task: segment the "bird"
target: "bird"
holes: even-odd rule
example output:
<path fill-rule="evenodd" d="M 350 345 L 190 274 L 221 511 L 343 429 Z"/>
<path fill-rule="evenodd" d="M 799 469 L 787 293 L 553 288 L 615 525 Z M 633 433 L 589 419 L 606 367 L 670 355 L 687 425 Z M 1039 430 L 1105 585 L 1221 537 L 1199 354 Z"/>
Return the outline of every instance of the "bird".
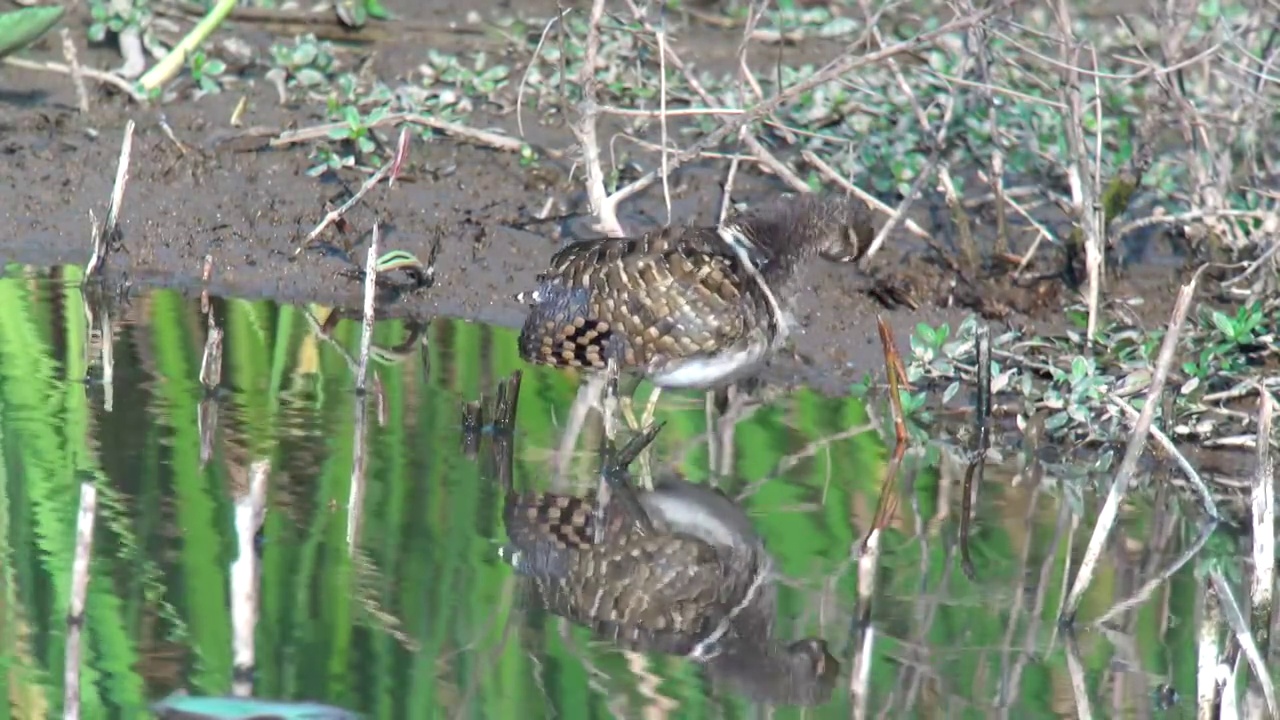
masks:
<path fill-rule="evenodd" d="M 804 193 L 773 199 L 715 226 L 666 226 L 635 237 L 602 237 L 575 242 L 554 253 L 546 270 L 537 276 L 536 289 L 515 295 L 529 309 L 518 338 L 519 354 L 525 362 L 602 373 L 612 360 L 618 372 L 630 372 L 649 379 L 655 386 L 642 424 L 626 409 L 632 430 L 649 423 L 661 388 L 717 389 L 753 373 L 788 336 L 793 323 L 785 300 L 802 266 L 816 255 L 830 261 L 850 263 L 862 259 L 874 236 L 871 211 L 860 199 Z"/>
<path fill-rule="evenodd" d="M 591 490 L 582 495 L 507 491 L 503 516 L 509 541 L 499 553 L 526 583 L 529 597 L 551 613 L 591 628 L 594 634 L 628 650 L 683 655 L 708 667 L 713 680 L 728 684 L 759 701 L 792 705 L 821 705 L 829 699 L 840 665 L 821 638 L 806 638 L 789 644 L 773 638 L 777 604 L 772 559 L 744 511 L 720 490 L 670 474 L 655 482 L 652 490 L 638 491 L 626 466 L 655 438 L 660 424 L 632 438 L 621 451 L 606 454 L 601 476 L 611 491 L 607 501 Z"/>

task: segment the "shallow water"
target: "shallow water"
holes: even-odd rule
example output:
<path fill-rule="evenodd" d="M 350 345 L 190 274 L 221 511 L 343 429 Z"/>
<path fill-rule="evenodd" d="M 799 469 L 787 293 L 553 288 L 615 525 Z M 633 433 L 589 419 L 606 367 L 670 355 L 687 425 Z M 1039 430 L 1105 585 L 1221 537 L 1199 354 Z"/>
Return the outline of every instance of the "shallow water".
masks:
<path fill-rule="evenodd" d="M 89 333 L 76 268 L 34 271 L 12 266 L 0 285 L 0 553 L 0 660 L 7 686 L 7 718 L 60 716 L 78 495 L 82 481 L 98 486 L 98 511 L 84 628 L 82 717 L 145 717 L 147 705 L 179 688 L 207 696 L 230 693 L 234 672 L 229 570 L 236 557 L 235 500 L 247 491 L 252 461 L 271 461 L 262 548 L 254 691 L 260 697 L 316 701 L 355 710 L 367 717 L 851 717 L 857 706 L 848 693 L 858 579 L 851 553 L 872 522 L 886 460 L 887 425 L 869 422 L 864 402 L 801 390 L 730 409 L 737 419 L 711 422 L 700 394 L 665 392 L 658 416 L 667 421 L 650 459 L 654 469 L 671 468 L 740 497 L 787 579 L 779 589 L 778 637 L 823 636 L 843 665 L 833 700 L 819 709 L 761 709 L 711 686 L 695 663 L 673 656 L 627 656 L 556 618 L 520 610 L 512 571 L 496 554 L 504 538 L 499 489 L 462 450 L 461 409 L 515 369 L 524 369 L 515 446 L 518 485 L 586 487 L 595 465 L 599 427 L 590 423 L 562 479 L 553 482 L 558 446 L 577 387 L 573 376 L 520 363 L 513 330 L 442 318 L 418 327 L 401 320 L 378 322 L 367 419 L 367 464 L 363 495 L 351 493 L 357 433 L 353 359 L 358 353 L 360 322 L 340 320 L 325 339 L 307 316 L 324 318 L 329 309 L 214 298 L 211 308 L 225 334 L 220 386 L 208 392 L 199 380 L 207 327 L 199 299 L 164 290 L 141 295 L 111 309 L 111 340 Z M 939 482 L 935 448 L 907 455 L 905 497 L 886 537 L 873 602 L 866 717 L 1076 717 L 1067 652 L 1078 649 L 1087 694 L 1097 717 L 1180 717 L 1193 711 L 1189 700 L 1161 710 L 1157 690 L 1164 683 L 1194 699 L 1195 624 L 1202 588 L 1187 565 L 1108 632 L 1078 632 L 1071 641 L 1056 626 L 1067 556 L 1080 557 L 1090 524 L 1077 528 L 1052 487 L 1011 482 L 1011 469 L 989 466 L 972 542 L 977 582 L 960 573 L 955 540 L 960 489 Z M 1138 507 L 1124 521 L 1080 614 L 1095 617 L 1167 565 L 1193 531 L 1171 516 Z M 350 519 L 360 522 L 349 545 Z"/>

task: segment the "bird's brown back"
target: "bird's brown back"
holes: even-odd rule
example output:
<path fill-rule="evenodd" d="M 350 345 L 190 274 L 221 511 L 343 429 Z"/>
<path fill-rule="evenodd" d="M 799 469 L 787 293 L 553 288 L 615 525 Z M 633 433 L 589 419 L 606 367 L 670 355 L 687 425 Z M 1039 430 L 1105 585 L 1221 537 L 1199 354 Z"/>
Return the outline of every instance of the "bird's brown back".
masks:
<path fill-rule="evenodd" d="M 638 238 L 604 238 L 574 243 L 553 255 L 548 271 L 539 276 L 540 302 L 532 308 L 521 332 L 520 349 L 525 360 L 558 366 L 603 369 L 606 362 L 605 348 L 609 342 L 618 342 L 621 367 L 644 367 L 657 357 L 677 359 L 712 353 L 741 341 L 759 321 L 770 322 L 769 313 L 735 252 L 710 228 L 662 228 Z"/>

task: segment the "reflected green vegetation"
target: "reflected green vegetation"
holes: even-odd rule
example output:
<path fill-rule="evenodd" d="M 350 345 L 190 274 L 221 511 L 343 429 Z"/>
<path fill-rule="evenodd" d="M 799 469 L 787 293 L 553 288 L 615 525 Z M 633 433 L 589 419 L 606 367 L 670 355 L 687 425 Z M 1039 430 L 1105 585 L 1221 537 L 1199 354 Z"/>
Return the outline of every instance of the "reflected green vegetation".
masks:
<path fill-rule="evenodd" d="M 521 364 L 514 331 L 443 319 L 421 326 L 400 319 L 378 322 L 368 441 L 368 477 L 357 549 L 349 553 L 346 536 L 357 406 L 349 362 L 359 346 L 359 321 L 341 320 L 317 333 L 329 310 L 214 298 L 212 309 L 225 333 L 221 388 L 208 392 L 199 380 L 206 328 L 199 299 L 158 291 L 113 307 L 112 338 L 89 332 L 76 268 L 36 271 L 12 266 L 0 284 L 0 674 L 5 683 L 4 719 L 59 716 L 78 489 L 86 480 L 99 486 L 98 517 L 84 631 L 82 717 L 145 717 L 148 705 L 182 687 L 197 695 L 226 695 L 233 681 L 229 570 L 236 554 L 233 500 L 246 491 L 249 463 L 264 457 L 272 462 L 263 534 L 255 696 L 329 703 L 373 717 L 639 717 L 649 705 L 668 709 L 671 717 L 751 717 L 748 702 L 712 692 L 694 664 L 673 656 L 631 660 L 579 629 L 520 610 L 510 569 L 496 555 L 503 536 L 500 493 L 461 450 L 461 404 L 492 391 L 498 379 L 524 368 L 516 445 L 516 483 L 547 487 L 576 378 Z M 957 572 L 955 517 L 959 492 L 936 469 L 936 447 L 908 454 L 905 497 L 885 540 L 873 611 L 874 641 L 868 710 L 894 717 L 1074 717 L 1063 638 L 1055 626 L 1068 556 L 1079 557 L 1088 523 L 1078 528 L 1045 485 L 1011 485 L 1009 473 L 990 467 L 973 538 L 977 583 Z M 870 420 L 865 401 L 800 391 L 743 411 L 729 434 L 721 418 L 710 428 L 700 395 L 669 393 L 658 414 L 667 421 L 651 461 L 740 494 L 787 578 L 780 589 L 779 637 L 823 636 L 846 666 L 857 590 L 856 550 L 878 503 L 888 428 L 849 433 Z M 1189 565 L 1108 632 L 1078 634 L 1088 693 L 1098 708 L 1150 708 L 1162 683 L 1195 695 L 1195 617 L 1203 589 Z M 1151 503 L 1132 510 L 1080 614 L 1091 617 L 1131 594 L 1174 556 L 1195 530 Z M 846 676 L 830 705 L 816 710 L 778 709 L 774 717 L 850 717 Z M 709 435 L 734 465 L 727 478 L 710 473 Z M 586 482 L 596 459 L 586 452 L 574 458 L 572 482 Z M 112 350 L 111 388 L 104 385 L 103 342 Z M 579 447 L 596 447 L 589 431 Z"/>

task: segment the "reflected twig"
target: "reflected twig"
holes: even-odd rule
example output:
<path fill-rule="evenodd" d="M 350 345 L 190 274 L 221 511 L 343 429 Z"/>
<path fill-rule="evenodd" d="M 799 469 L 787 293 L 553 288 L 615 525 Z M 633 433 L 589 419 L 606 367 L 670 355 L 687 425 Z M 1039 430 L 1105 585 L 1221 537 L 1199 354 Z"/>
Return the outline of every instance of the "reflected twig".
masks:
<path fill-rule="evenodd" d="M 1095 626 L 1103 625 L 1122 613 L 1143 604 L 1159 586 L 1171 577 L 1198 553 L 1205 545 L 1218 525 L 1218 521 L 1211 519 L 1204 523 L 1196 540 L 1167 567 L 1137 590 L 1132 596 L 1116 603 L 1099 617 L 1090 623 Z"/>
<path fill-rule="evenodd" d="M 985 324 L 976 327 L 975 335 L 978 379 L 976 396 L 974 445 L 965 474 L 962 499 L 962 514 L 960 520 L 960 545 L 962 569 L 969 581 L 976 581 L 976 573 L 970 553 L 969 541 L 974 509 L 980 487 L 983 481 L 987 451 L 990 445 L 991 386 L 991 348 L 989 327 Z"/>
<path fill-rule="evenodd" d="M 67 635 L 65 647 L 64 684 L 64 720 L 78 720 L 80 713 L 80 680 L 82 637 L 87 590 L 90 577 L 90 565 L 93 535 L 97 506 L 97 487 L 85 481 L 80 487 L 80 500 L 76 526 L 75 547 L 71 583 L 71 594 L 67 618 Z"/>
<path fill-rule="evenodd" d="M 205 467 L 213 453 L 214 437 L 218 426 L 219 408 L 217 392 L 221 380 L 224 333 L 215 320 L 214 314 L 210 308 L 207 317 L 208 328 L 199 376 L 205 392 L 197 407 L 197 422 L 200 439 L 200 467 Z"/>
<path fill-rule="evenodd" d="M 1254 673 L 1254 679 L 1260 684 L 1268 709 L 1270 717 L 1278 717 L 1275 686 L 1265 659 L 1228 582 L 1219 568 L 1210 569 L 1209 576 L 1216 594 L 1222 614 L 1234 635 L 1238 650 L 1243 653 Z M 1233 683 L 1227 683 L 1223 690 L 1223 695 L 1234 695 Z"/>
<path fill-rule="evenodd" d="M 854 619 L 854 655 L 850 681 L 850 689 L 854 718 L 865 718 L 870 689 L 869 682 L 875 630 L 870 621 L 883 530 L 891 521 L 897 506 L 896 487 L 897 474 L 906 451 L 909 438 L 906 429 L 899 391 L 900 385 L 906 378 L 891 332 L 882 318 L 877 316 L 877 324 L 884 353 L 895 432 L 895 444 L 882 486 L 879 504 L 858 556 L 858 599 Z"/>
<path fill-rule="evenodd" d="M 1273 406 L 1271 395 L 1265 388 L 1259 386 L 1258 426 L 1256 445 L 1256 468 L 1251 490 L 1252 546 L 1253 566 L 1250 589 L 1251 625 L 1261 647 L 1265 649 L 1270 646 L 1270 618 L 1274 601 L 1274 589 L 1276 585 L 1276 502 L 1275 469 L 1270 452 Z"/>
<path fill-rule="evenodd" d="M 267 485 L 271 465 L 268 459 L 260 459 L 250 466 L 250 484 L 247 492 L 235 501 L 235 525 L 237 537 L 237 556 L 230 568 L 230 597 L 233 631 L 233 670 L 232 695 L 249 698 L 253 693 L 253 678 L 255 667 L 255 632 L 259 614 L 259 558 L 256 546 L 256 536 L 264 521 Z"/>
<path fill-rule="evenodd" d="M 1219 654 L 1219 640 L 1223 624 L 1223 616 L 1216 590 L 1207 575 L 1199 581 L 1204 592 L 1200 595 L 1202 607 L 1197 637 L 1197 720 L 1213 720 L 1217 719 L 1218 690 L 1221 682 L 1225 680 Z"/>
<path fill-rule="evenodd" d="M 997 703 L 1008 698 L 1009 679 L 1010 673 L 1009 656 L 1013 649 L 1013 637 L 1023 614 L 1028 585 L 1032 581 L 1029 571 L 1031 550 L 1035 534 L 1035 513 L 1041 489 L 1037 486 L 1032 489 L 1028 505 L 1023 517 L 1023 528 L 1026 535 L 1019 558 L 1012 596 L 1012 605 L 1008 613 L 1005 632 L 1000 645 L 1001 652 L 998 690 L 996 694 Z"/>
<path fill-rule="evenodd" d="M 366 263 L 360 349 L 356 369 L 356 391 L 353 454 L 353 462 L 347 507 L 347 533 L 346 538 L 349 554 L 354 556 L 360 535 L 363 503 L 367 479 L 368 414 L 367 410 L 368 396 L 366 392 L 369 362 L 375 321 L 377 266 L 380 236 L 379 223 L 373 225 Z"/>
<path fill-rule="evenodd" d="M 863 554 L 867 553 L 869 546 L 873 541 L 878 543 L 878 537 L 882 529 L 890 524 L 896 511 L 897 503 L 896 483 L 898 471 L 906 451 L 909 440 L 900 398 L 900 386 L 906 382 L 906 375 L 891 332 L 881 317 L 877 316 L 877 324 L 884 353 L 889 387 L 889 397 L 893 418 L 895 434 L 895 444 L 882 486 L 880 500 L 871 528 L 863 542 Z"/>
<path fill-rule="evenodd" d="M 996 704 L 1000 709 L 1001 720 L 1009 718 L 1012 705 L 1012 695 L 1020 685 L 1022 672 L 1028 661 L 1032 659 L 1034 645 L 1040 634 L 1040 628 L 1044 618 L 1043 608 L 1050 584 L 1050 577 L 1057 554 L 1050 551 L 1046 556 L 1041 566 L 1036 586 L 1036 594 L 1031 608 L 1028 614 L 1030 621 L 1025 631 L 1021 650 L 1007 677 L 1002 679 L 1002 684 L 996 698 Z M 1052 549 L 1058 547 L 1068 523 L 1072 518 L 1070 510 L 1066 503 L 1059 503 L 1059 511 L 1053 537 L 1047 547 Z"/>
<path fill-rule="evenodd" d="M 1151 435 L 1161 447 L 1177 464 L 1200 495 L 1206 514 L 1212 519 L 1218 519 L 1220 515 L 1211 492 L 1206 484 L 1195 469 L 1164 431 L 1153 424 L 1150 428 Z M 1141 414 L 1126 400 L 1111 393 L 1107 393 L 1106 399 L 1125 413 L 1134 424 L 1135 430 Z"/>
<path fill-rule="evenodd" d="M 367 418 L 368 393 L 361 393 L 356 396 L 354 406 L 355 417 L 354 430 L 353 461 L 347 506 L 347 531 L 346 538 L 349 554 L 354 556 L 360 535 L 363 502 L 367 479 L 367 447 L 368 443 Z"/>
<path fill-rule="evenodd" d="M 1066 658 L 1073 696 L 1076 704 L 1076 717 L 1080 720 L 1092 720 L 1093 716 L 1091 704 L 1088 693 L 1088 686 L 1083 665 L 1080 656 L 1078 642 L 1073 633 L 1069 631 L 1066 638 Z"/>
<path fill-rule="evenodd" d="M 87 326 L 87 337 L 93 338 L 96 328 L 99 341 L 99 347 L 102 377 L 101 382 L 104 392 L 103 407 L 106 412 L 111 412 L 113 408 L 114 384 L 114 334 L 109 303 L 93 290 L 82 287 L 81 295 Z M 84 361 L 87 368 L 90 364 L 87 356 Z M 86 344 L 86 355 L 90 345 Z"/>

